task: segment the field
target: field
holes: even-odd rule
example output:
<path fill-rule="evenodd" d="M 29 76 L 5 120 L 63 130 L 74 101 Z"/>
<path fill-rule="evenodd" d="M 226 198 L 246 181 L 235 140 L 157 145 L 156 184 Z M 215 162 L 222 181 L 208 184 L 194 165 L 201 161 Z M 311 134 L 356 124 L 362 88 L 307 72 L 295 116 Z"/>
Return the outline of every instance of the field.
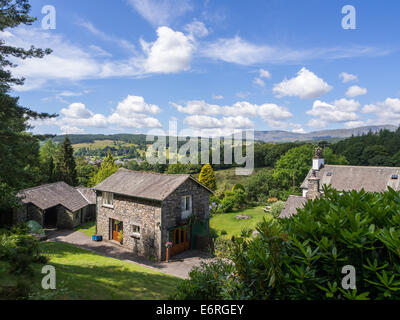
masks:
<path fill-rule="evenodd" d="M 90 237 L 95 234 L 96 230 L 96 222 L 89 222 L 89 223 L 82 225 L 79 226 L 74 229 L 75 231 L 79 231 L 84 233 Z"/>
<path fill-rule="evenodd" d="M 45 242 L 40 244 L 41 251 L 50 258 L 49 264 L 56 268 L 57 290 L 45 290 L 41 288 L 42 274 L 40 265 L 35 265 L 35 275 L 33 281 L 34 294 L 30 299 L 83 300 L 103 300 L 116 299 L 120 300 L 167 299 L 174 291 L 181 279 L 155 271 L 141 266 L 111 258 L 101 256 L 65 243 Z M 5 273 L 5 263 L 0 261 L 0 285 L 12 284 L 14 279 Z"/>
<path fill-rule="evenodd" d="M 263 207 L 256 207 L 254 208 L 250 208 L 243 211 L 220 214 L 214 215 L 210 220 L 210 228 L 214 229 L 218 234 L 218 235 L 229 239 L 233 236 L 240 236 L 242 229 L 249 228 L 254 230 L 258 223 L 262 221 L 264 217 L 267 219 L 272 219 L 272 216 L 268 214 L 263 211 Z M 247 215 L 251 217 L 251 219 L 245 220 L 241 220 L 235 219 L 235 216 L 240 214 L 241 215 Z M 225 235 L 221 235 L 221 231 L 225 231 L 228 233 Z"/>

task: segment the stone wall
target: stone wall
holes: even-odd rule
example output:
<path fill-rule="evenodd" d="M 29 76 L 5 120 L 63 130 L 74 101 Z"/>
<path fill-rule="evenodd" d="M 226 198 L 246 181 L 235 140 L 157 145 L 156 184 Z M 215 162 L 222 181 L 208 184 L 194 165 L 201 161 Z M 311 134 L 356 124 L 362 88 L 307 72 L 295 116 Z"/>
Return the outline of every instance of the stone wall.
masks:
<path fill-rule="evenodd" d="M 102 236 L 104 240 L 112 240 L 111 231 L 110 219 L 118 220 L 123 223 L 123 246 L 131 250 L 136 255 L 159 260 L 161 252 L 161 233 L 160 229 L 161 217 L 161 202 L 138 199 L 114 194 L 114 203 L 113 208 L 109 208 L 102 205 L 102 193 L 97 191 L 97 234 Z M 131 233 L 131 225 L 139 225 L 141 233 L 140 238 L 135 238 Z"/>
<path fill-rule="evenodd" d="M 189 222 L 181 219 L 182 208 L 181 210 L 182 197 L 190 195 L 192 196 L 192 216 L 201 220 L 209 218 L 209 201 L 210 193 L 204 188 L 193 180 L 189 179 L 179 187 L 163 201 L 162 208 L 162 246 L 161 259 L 164 260 L 166 255 L 165 243 L 170 240 L 169 237 L 169 229 Z"/>
<path fill-rule="evenodd" d="M 17 224 L 22 223 L 27 221 L 28 204 L 22 204 L 21 206 L 14 209 L 13 214 L 13 224 Z"/>
<path fill-rule="evenodd" d="M 72 229 L 80 225 L 81 223 L 81 218 L 82 210 L 80 210 L 73 212 L 70 211 L 61 206 L 60 205 L 57 209 L 57 228 L 64 229 Z"/>
<path fill-rule="evenodd" d="M 27 221 L 33 220 L 37 222 L 41 225 L 43 226 L 44 221 L 43 220 L 43 211 L 37 207 L 32 204 L 28 204 L 27 207 Z"/>

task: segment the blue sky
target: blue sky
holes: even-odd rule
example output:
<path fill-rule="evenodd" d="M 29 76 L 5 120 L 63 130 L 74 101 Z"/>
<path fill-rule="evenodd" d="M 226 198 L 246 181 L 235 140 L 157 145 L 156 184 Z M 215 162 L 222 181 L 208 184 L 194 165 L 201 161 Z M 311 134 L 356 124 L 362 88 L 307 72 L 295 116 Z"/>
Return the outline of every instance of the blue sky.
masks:
<path fill-rule="evenodd" d="M 107 1 L 84 0 L 34 0 L 31 13 L 39 19 L 34 25 L 5 31 L 1 36 L 7 43 L 23 46 L 33 45 L 53 48 L 53 54 L 41 60 L 16 61 L 19 65 L 13 72 L 26 78 L 26 85 L 14 89 L 13 94 L 20 96 L 21 104 L 42 112 L 59 113 L 59 117 L 50 121 L 34 123 L 36 133 L 145 133 L 152 129 L 168 130 L 169 120 L 178 120 L 178 130 L 186 128 L 203 135 L 222 135 L 235 129 L 280 130 L 303 132 L 335 128 L 348 128 L 367 125 L 400 123 L 399 44 L 398 38 L 400 3 L 396 1 L 362 1 L 284 0 L 256 1 L 210 0 L 206 1 L 178 0 L 119 0 Z M 56 30 L 41 29 L 42 7 L 51 4 L 56 10 Z M 356 30 L 342 29 L 343 5 L 352 5 L 356 10 Z"/>

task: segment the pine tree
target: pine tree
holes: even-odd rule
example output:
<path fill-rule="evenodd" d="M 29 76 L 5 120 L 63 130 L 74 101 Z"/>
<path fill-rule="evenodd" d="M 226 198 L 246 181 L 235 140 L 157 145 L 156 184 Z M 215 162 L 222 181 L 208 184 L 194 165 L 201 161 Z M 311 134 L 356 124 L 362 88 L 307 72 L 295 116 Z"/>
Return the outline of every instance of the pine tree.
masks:
<path fill-rule="evenodd" d="M 73 148 L 71 143 L 68 137 L 65 137 L 64 142 L 59 145 L 57 153 L 55 159 L 55 164 L 54 175 L 57 180 L 63 181 L 70 185 L 75 186 L 77 185 L 77 178 L 76 165 L 75 160 L 73 154 Z"/>
<path fill-rule="evenodd" d="M 199 182 L 201 183 L 211 190 L 216 190 L 216 177 L 213 169 L 211 165 L 208 163 L 209 164 L 205 164 L 202 168 L 199 177 Z"/>

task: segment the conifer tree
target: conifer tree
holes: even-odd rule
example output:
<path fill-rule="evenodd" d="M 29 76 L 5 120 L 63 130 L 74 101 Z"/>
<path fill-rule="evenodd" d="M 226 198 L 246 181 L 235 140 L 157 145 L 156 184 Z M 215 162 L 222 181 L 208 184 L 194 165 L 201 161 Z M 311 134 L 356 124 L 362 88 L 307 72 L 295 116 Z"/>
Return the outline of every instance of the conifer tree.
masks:
<path fill-rule="evenodd" d="M 95 186 L 113 174 L 118 170 L 118 166 L 114 163 L 114 159 L 109 149 L 106 157 L 105 157 L 99 170 L 90 180 L 89 185 L 91 187 Z"/>
<path fill-rule="evenodd" d="M 215 191 L 217 186 L 216 183 L 216 177 L 213 169 L 211 165 L 208 163 L 209 164 L 205 164 L 202 168 L 199 177 L 199 182 L 201 183 L 211 190 Z"/>
<path fill-rule="evenodd" d="M 55 161 L 55 176 L 58 180 L 63 181 L 70 185 L 75 186 L 77 185 L 77 178 L 76 165 L 75 160 L 73 154 L 73 148 L 71 143 L 68 137 L 65 137 L 64 142 L 59 145 Z"/>

